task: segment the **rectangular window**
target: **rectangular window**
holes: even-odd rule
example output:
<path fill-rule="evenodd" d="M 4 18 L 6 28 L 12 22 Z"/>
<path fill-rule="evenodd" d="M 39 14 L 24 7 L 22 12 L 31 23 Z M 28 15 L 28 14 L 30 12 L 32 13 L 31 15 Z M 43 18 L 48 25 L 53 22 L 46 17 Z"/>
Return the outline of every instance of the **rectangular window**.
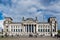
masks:
<path fill-rule="evenodd" d="M 45 32 L 44 28 L 43 31 L 44 32 Z"/>
<path fill-rule="evenodd" d="M 12 26 L 11 27 L 12 29 Z"/>
<path fill-rule="evenodd" d="M 50 29 L 48 29 L 48 32 L 50 32 Z"/>
<path fill-rule="evenodd" d="M 41 27 L 42 29 L 42 24 Z"/>
<path fill-rule="evenodd" d="M 40 25 L 37 27 L 40 28 Z"/>
<path fill-rule="evenodd" d="M 13 32 L 13 29 L 10 30 Z"/>
<path fill-rule="evenodd" d="M 22 28 L 21 31 L 22 33 Z"/>
<path fill-rule="evenodd" d="M 47 27 L 50 28 L 50 26 Z"/>
<path fill-rule="evenodd" d="M 14 31 L 15 33 L 15 28 Z"/>
<path fill-rule="evenodd" d="M 38 28 L 42 28 L 42 25 L 39 25 Z"/>
<path fill-rule="evenodd" d="M 42 33 L 42 28 L 41 31 Z"/>
<path fill-rule="evenodd" d="M 46 31 L 47 33 L 47 28 Z"/>
<path fill-rule="evenodd" d="M 38 32 L 40 32 L 40 29 L 38 29 Z"/>
<path fill-rule="evenodd" d="M 53 28 L 53 33 L 55 31 Z"/>
<path fill-rule="evenodd" d="M 5 30 L 8 32 L 8 29 Z"/>
<path fill-rule="evenodd" d="M 16 31 L 17 33 L 17 28 Z"/>
<path fill-rule="evenodd" d="M 19 25 L 18 28 L 20 28 Z"/>
<path fill-rule="evenodd" d="M 17 29 L 17 26 L 16 27 Z"/>
<path fill-rule="evenodd" d="M 14 28 L 13 24 L 11 27 L 12 28 Z"/>
<path fill-rule="evenodd" d="M 12 27 L 15 28 L 15 26 Z"/>
<path fill-rule="evenodd" d="M 8 26 L 5 27 L 8 28 Z"/>
<path fill-rule="evenodd" d="M 18 29 L 18 32 L 20 32 L 20 29 Z"/>

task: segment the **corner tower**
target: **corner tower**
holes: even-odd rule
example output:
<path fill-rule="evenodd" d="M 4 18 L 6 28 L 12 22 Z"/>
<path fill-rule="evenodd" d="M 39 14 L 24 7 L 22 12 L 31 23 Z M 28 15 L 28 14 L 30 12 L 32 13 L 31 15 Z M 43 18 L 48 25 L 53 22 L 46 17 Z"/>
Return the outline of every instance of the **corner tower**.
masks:
<path fill-rule="evenodd" d="M 12 23 L 12 18 L 10 17 L 5 17 L 4 24 L 3 22 L 4 28 L 3 32 L 4 30 L 4 34 L 8 35 L 9 29 L 9 24 Z"/>
<path fill-rule="evenodd" d="M 51 28 L 51 36 L 53 36 L 57 34 L 57 24 L 56 17 L 50 17 L 48 20 L 49 24 L 50 22 Z"/>

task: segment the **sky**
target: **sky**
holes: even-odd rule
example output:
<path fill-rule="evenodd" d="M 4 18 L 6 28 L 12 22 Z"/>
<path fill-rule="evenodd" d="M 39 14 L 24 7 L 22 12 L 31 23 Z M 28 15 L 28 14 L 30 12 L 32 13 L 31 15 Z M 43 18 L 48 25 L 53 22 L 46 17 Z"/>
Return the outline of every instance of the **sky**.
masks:
<path fill-rule="evenodd" d="M 44 17 L 44 21 L 47 21 L 49 17 L 53 16 L 56 17 L 58 25 L 58 29 L 60 29 L 60 0 L 0 0 L 0 20 L 4 20 L 4 17 L 11 17 L 13 20 L 14 21 L 18 22 L 22 20 L 22 17 L 28 18 L 29 17 L 33 18 L 38 17 L 39 22 L 43 21 L 43 15 Z M 0 23 L 1 23 L 1 22 L 0 21 Z"/>

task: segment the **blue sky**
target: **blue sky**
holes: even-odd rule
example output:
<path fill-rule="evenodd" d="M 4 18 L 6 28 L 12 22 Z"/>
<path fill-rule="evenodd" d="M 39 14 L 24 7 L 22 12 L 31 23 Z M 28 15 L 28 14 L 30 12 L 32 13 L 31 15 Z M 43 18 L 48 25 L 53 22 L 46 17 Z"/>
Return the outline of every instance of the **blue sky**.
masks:
<path fill-rule="evenodd" d="M 3 18 L 3 15 L 1 11 L 0 13 L 0 20 L 4 19 Z"/>
<path fill-rule="evenodd" d="M 21 21 L 22 17 L 26 17 L 24 18 L 30 17 L 35 18 L 37 16 L 39 21 L 42 21 L 43 20 L 43 16 L 44 16 L 44 20 L 47 21 L 47 19 L 51 16 L 55 16 L 57 20 L 58 24 L 58 29 L 60 29 L 60 0 L 0 0 L 0 20 L 3 20 L 5 16 L 8 17 L 14 18 L 13 19 L 13 21 Z"/>

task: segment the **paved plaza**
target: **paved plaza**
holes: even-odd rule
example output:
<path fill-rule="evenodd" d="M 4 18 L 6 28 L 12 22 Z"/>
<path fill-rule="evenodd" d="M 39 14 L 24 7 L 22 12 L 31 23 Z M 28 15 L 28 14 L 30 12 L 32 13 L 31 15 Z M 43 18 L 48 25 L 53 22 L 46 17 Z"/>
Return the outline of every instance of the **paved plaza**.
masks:
<path fill-rule="evenodd" d="M 25 38 L 13 37 L 8 37 L 6 38 L 0 38 L 0 40 L 60 40 L 60 38 L 56 38 L 50 37 L 45 37 L 33 38 L 34 37 L 29 38 Z"/>

